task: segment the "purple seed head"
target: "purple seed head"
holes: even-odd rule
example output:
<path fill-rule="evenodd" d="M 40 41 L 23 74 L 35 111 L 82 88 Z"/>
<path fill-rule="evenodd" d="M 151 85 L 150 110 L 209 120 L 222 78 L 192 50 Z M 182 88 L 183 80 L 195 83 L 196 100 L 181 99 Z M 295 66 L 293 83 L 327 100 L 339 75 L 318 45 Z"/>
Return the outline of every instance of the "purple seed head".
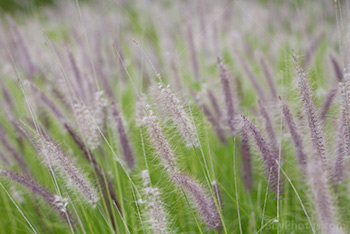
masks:
<path fill-rule="evenodd" d="M 200 185 L 195 181 L 189 177 L 178 173 L 173 173 L 172 177 L 175 183 L 185 190 L 191 197 L 198 208 L 202 217 L 203 221 L 212 229 L 221 226 L 221 221 L 220 216 L 216 207 L 216 205 L 212 197 L 208 196 Z"/>
<path fill-rule="evenodd" d="M 338 225 L 336 221 L 335 212 L 335 208 L 334 208 L 330 193 L 327 182 L 326 173 L 322 168 L 321 162 L 319 158 L 313 158 L 308 165 L 308 177 L 310 180 L 311 185 L 317 212 L 316 213 L 319 219 L 323 233 L 344 233 Z"/>
<path fill-rule="evenodd" d="M 245 128 L 242 128 L 241 132 L 240 130 L 241 140 L 241 151 L 243 167 L 243 181 L 245 185 L 247 190 L 251 190 L 252 188 L 252 171 L 251 158 L 251 154 L 249 142 L 248 134 Z"/>
<path fill-rule="evenodd" d="M 167 168 L 170 172 L 174 171 L 177 171 L 175 158 L 174 153 L 165 137 L 159 124 L 156 117 L 150 109 L 149 105 L 145 105 L 145 109 L 147 113 L 143 120 L 147 128 L 147 131 L 150 137 L 150 139 L 153 145 L 161 159 L 166 169 Z"/>
<path fill-rule="evenodd" d="M 75 225 L 75 221 L 68 209 L 66 208 L 67 204 L 68 204 L 66 199 L 62 199 L 60 196 L 56 195 L 53 194 L 44 188 L 34 181 L 11 171 L 4 170 L 0 170 L 0 175 L 1 175 L 10 179 L 24 186 L 28 189 L 32 191 L 35 195 L 42 197 L 53 209 L 57 211 L 62 218 L 68 222 L 73 226 Z"/>
<path fill-rule="evenodd" d="M 268 142 L 274 154 L 278 155 L 279 153 L 279 151 L 277 139 L 273 125 L 270 115 L 266 109 L 264 104 L 259 99 L 258 103 L 259 111 L 262 118 L 263 118 L 264 128 L 266 131 L 268 139 Z"/>
<path fill-rule="evenodd" d="M 338 92 L 338 86 L 336 86 L 330 90 L 325 99 L 322 105 L 320 113 L 320 120 L 323 124 L 325 122 L 327 115 L 327 114 L 329 111 L 333 101 L 336 96 L 336 95 Z"/>
<path fill-rule="evenodd" d="M 270 149 L 269 145 L 265 139 L 264 139 L 263 135 L 255 125 L 249 120 L 244 116 L 242 114 L 241 119 L 241 123 L 242 127 L 240 128 L 244 128 L 247 133 L 252 136 L 260 152 L 265 165 L 267 174 L 270 179 L 270 185 L 273 190 L 274 191 L 278 191 L 279 194 L 283 193 L 282 192 L 282 184 L 280 180 L 279 179 L 279 168 L 277 163 L 278 161 L 278 155 L 276 155 L 274 151 Z"/>
<path fill-rule="evenodd" d="M 275 82 L 269 69 L 266 61 L 264 57 L 263 56 L 260 60 L 261 65 L 263 73 L 264 73 L 265 79 L 268 85 L 271 92 L 271 96 L 275 99 L 277 99 L 277 94 Z"/>
<path fill-rule="evenodd" d="M 234 134 L 235 132 L 234 120 L 235 116 L 235 110 L 233 100 L 233 96 L 230 82 L 229 77 L 227 71 L 222 63 L 221 59 L 218 56 L 217 61 L 217 67 L 219 74 L 222 86 L 225 101 L 226 111 L 226 116 L 230 130 L 231 130 L 231 134 Z"/>
<path fill-rule="evenodd" d="M 152 231 L 156 234 L 158 234 L 169 233 L 169 229 L 168 227 L 169 225 L 167 219 L 167 215 L 164 209 L 163 204 L 161 200 L 161 195 L 159 190 L 157 187 L 153 187 L 151 184 L 150 178 L 148 170 L 145 170 L 141 172 L 142 177 L 143 185 L 144 186 L 143 191 L 145 195 L 145 202 L 149 217 L 148 218 L 148 223 L 150 224 Z"/>
<path fill-rule="evenodd" d="M 113 102 L 112 105 L 112 113 L 116 124 L 117 130 L 119 137 L 119 139 L 123 153 L 124 158 L 127 163 L 127 164 L 131 170 L 133 170 L 135 166 L 135 161 L 134 157 L 129 141 L 128 137 L 125 130 L 123 122 L 118 109 L 116 103 Z"/>
<path fill-rule="evenodd" d="M 289 131 L 296 151 L 298 156 L 299 165 L 302 172 L 305 174 L 306 172 L 307 156 L 305 152 L 304 145 L 302 137 L 299 132 L 297 124 L 295 122 L 291 112 L 287 104 L 282 101 L 282 110 L 284 118 L 285 121 Z"/>
<path fill-rule="evenodd" d="M 341 68 L 339 64 L 333 55 L 332 57 L 331 55 L 331 61 L 334 69 L 335 75 L 336 73 L 336 77 L 339 83 L 340 82 L 343 80 L 343 73 Z"/>
<path fill-rule="evenodd" d="M 155 92 L 156 97 L 154 98 L 157 100 L 156 104 L 159 109 L 169 117 L 176 124 L 177 128 L 185 141 L 188 147 L 192 146 L 196 146 L 199 144 L 194 125 L 189 115 L 187 114 L 185 109 L 181 102 L 172 91 L 169 85 L 165 87 L 162 83 L 159 83 L 157 88 Z"/>
<path fill-rule="evenodd" d="M 312 100 L 312 94 L 310 86 L 308 81 L 307 76 L 303 69 L 298 65 L 298 60 L 296 56 L 293 56 L 296 66 L 296 70 L 298 77 L 298 87 L 300 95 L 301 100 L 303 104 L 303 109 L 305 114 L 307 118 L 308 127 L 310 134 L 314 156 L 320 159 L 322 163 L 323 170 L 328 170 L 329 168 L 328 163 L 326 157 L 326 152 L 325 147 L 322 130 L 320 124 L 319 118 L 317 114 L 316 109 Z"/>

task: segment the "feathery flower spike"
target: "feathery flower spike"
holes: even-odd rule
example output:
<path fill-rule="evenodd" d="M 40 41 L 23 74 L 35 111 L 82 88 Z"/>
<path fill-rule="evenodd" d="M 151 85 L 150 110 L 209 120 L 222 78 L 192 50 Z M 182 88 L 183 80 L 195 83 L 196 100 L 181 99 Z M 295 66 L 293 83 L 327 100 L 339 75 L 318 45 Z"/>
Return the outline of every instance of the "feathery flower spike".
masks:
<path fill-rule="evenodd" d="M 164 209 L 162 202 L 160 198 L 160 192 L 158 188 L 154 187 L 152 187 L 148 170 L 144 170 L 141 172 L 143 183 L 143 189 L 145 196 L 146 207 L 147 207 L 149 218 L 148 222 L 150 225 L 154 234 L 159 234 L 170 233 L 168 226 L 167 217 L 167 215 Z"/>
<path fill-rule="evenodd" d="M 304 110 L 306 116 L 312 144 L 313 149 L 315 157 L 320 158 L 323 169 L 328 171 L 329 167 L 326 156 L 325 146 L 322 131 L 320 124 L 319 118 L 317 114 L 316 109 L 312 100 L 312 94 L 310 86 L 308 82 L 307 76 L 303 69 L 298 64 L 298 60 L 296 56 L 293 56 L 295 63 L 295 67 L 298 77 L 298 87 L 300 95 L 301 100 L 303 104 Z"/>
<path fill-rule="evenodd" d="M 232 91 L 229 79 L 227 72 L 221 60 L 218 56 L 217 61 L 217 67 L 221 81 L 224 96 L 225 100 L 226 112 L 226 116 L 231 133 L 234 134 L 235 130 L 234 122 L 235 112 Z"/>
<path fill-rule="evenodd" d="M 132 170 L 134 169 L 135 165 L 135 161 L 134 157 L 129 141 L 128 137 L 125 130 L 123 122 L 118 109 L 116 103 L 112 102 L 112 111 L 115 121 L 117 129 L 118 135 L 119 135 L 119 139 L 123 153 L 124 158 L 127 163 L 128 167 Z"/>
<path fill-rule="evenodd" d="M 157 99 L 157 106 L 169 116 L 174 122 L 177 126 L 182 136 L 185 140 L 188 146 L 193 146 L 191 145 L 198 146 L 198 139 L 196 135 L 195 128 L 192 122 L 190 117 L 189 117 L 180 101 L 171 90 L 169 84 L 166 88 L 162 83 L 159 83 L 158 86 L 159 91 Z"/>
<path fill-rule="evenodd" d="M 57 195 L 55 195 L 50 192 L 38 184 L 34 181 L 18 174 L 14 172 L 5 170 L 0 170 L 0 175 L 1 175 L 10 179 L 24 186 L 30 190 L 35 194 L 43 198 L 53 209 L 57 211 L 62 218 L 69 223 L 74 227 L 75 225 L 75 221 L 71 214 L 66 207 L 68 203 L 66 199 L 64 199 Z"/>
<path fill-rule="evenodd" d="M 190 194 L 194 202 L 198 208 L 201 214 L 203 221 L 212 229 L 221 226 L 221 220 L 215 203 L 212 197 L 208 196 L 199 184 L 195 181 L 189 177 L 178 173 L 173 173 L 172 177 L 175 183 L 182 187 L 188 194 Z"/>

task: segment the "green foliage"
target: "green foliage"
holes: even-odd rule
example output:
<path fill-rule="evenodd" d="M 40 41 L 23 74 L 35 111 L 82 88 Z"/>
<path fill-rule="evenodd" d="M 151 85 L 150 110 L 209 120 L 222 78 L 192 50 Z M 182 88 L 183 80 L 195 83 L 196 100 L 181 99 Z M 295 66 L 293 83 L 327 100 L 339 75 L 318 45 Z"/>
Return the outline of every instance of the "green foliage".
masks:
<path fill-rule="evenodd" d="M 283 194 L 278 199 L 268 184 L 268 176 L 260 153 L 251 141 L 252 152 L 253 180 L 252 190 L 247 190 L 243 177 L 244 172 L 240 136 L 229 134 L 224 116 L 218 117 L 227 138 L 227 144 L 219 140 L 215 127 L 208 120 L 201 106 L 192 98 L 190 91 L 203 94 L 199 99 L 200 104 L 209 104 L 206 95 L 207 89 L 213 91 L 218 100 L 223 115 L 225 115 L 224 97 L 217 69 L 216 58 L 218 52 L 230 74 L 230 82 L 236 92 L 237 114 L 244 113 L 265 135 L 265 130 L 256 110 L 258 96 L 238 58 L 237 53 L 246 59 L 247 63 L 270 98 L 269 89 L 258 59 L 239 43 L 232 45 L 230 34 L 218 23 L 219 32 L 220 50 L 208 52 L 208 48 L 196 47 L 201 79 L 196 81 L 192 76 L 190 49 L 185 34 L 186 30 L 178 31 L 156 21 L 152 13 L 133 5 L 121 4 L 105 11 L 98 16 L 107 20 L 94 28 L 95 34 L 83 33 L 76 44 L 64 44 L 73 40 L 72 32 L 75 26 L 90 28 L 84 21 L 64 23 L 50 22 L 50 16 L 42 17 L 43 21 L 53 23 L 44 30 L 50 41 L 45 41 L 45 50 L 33 50 L 34 63 L 45 60 L 50 43 L 58 47 L 51 53 L 59 59 L 52 74 L 49 67 L 39 64 L 40 69 L 33 81 L 63 112 L 67 122 L 78 132 L 77 122 L 70 105 L 83 100 L 80 91 L 90 85 L 103 89 L 103 84 L 99 69 L 105 74 L 115 97 L 136 162 L 136 168 L 131 172 L 126 166 L 119 137 L 110 117 L 110 105 L 104 108 L 104 125 L 97 131 L 103 143 L 96 149 L 91 150 L 105 177 L 100 181 L 92 163 L 85 159 L 83 152 L 57 118 L 37 94 L 31 92 L 23 80 L 28 79 L 26 68 L 20 60 L 6 61 L 6 65 L 20 68 L 16 80 L 6 73 L 0 75 L 4 83 L 3 89 L 10 93 L 15 101 L 9 110 L 0 114 L 0 122 L 5 127 L 6 136 L 28 165 L 32 179 L 53 193 L 60 194 L 69 200 L 67 207 L 77 219 L 76 229 L 72 230 L 47 203 L 23 187 L 4 178 L 0 178 L 0 233 L 12 234 L 33 232 L 32 227 L 38 233 L 152 233 L 146 214 L 145 194 L 140 174 L 145 169 L 149 170 L 152 186 L 159 188 L 165 211 L 169 216 L 169 225 L 175 233 L 242 233 L 259 233 L 270 234 L 311 233 L 310 224 L 319 227 L 312 192 L 307 180 L 300 171 L 296 154 L 287 129 L 282 120 L 278 101 L 269 99 L 267 109 L 272 118 L 281 148 L 281 180 L 284 186 Z M 289 104 L 295 118 L 302 121 L 300 95 L 296 87 L 295 65 L 291 54 L 304 55 L 308 48 L 305 44 L 303 31 L 292 32 L 295 21 L 283 18 L 277 26 L 271 23 L 265 25 L 264 35 L 269 34 L 266 38 L 251 30 L 247 32 L 243 24 L 233 30 L 239 31 L 245 44 L 254 52 L 258 51 L 267 56 L 278 93 Z M 145 126 L 137 126 L 137 104 L 142 94 L 146 94 L 147 100 L 158 119 L 166 138 L 174 152 L 181 172 L 199 182 L 213 198 L 212 181 L 219 184 L 222 228 L 208 230 L 190 196 L 173 183 L 152 142 Z M 34 127 L 39 126 L 62 147 L 93 183 L 100 195 L 100 199 L 95 206 L 84 203 L 77 192 L 67 188 L 65 178 L 51 171 L 44 165 L 32 143 L 14 127 L 11 120 L 15 120 L 32 134 L 39 130 Z M 174 92 L 193 121 L 200 141 L 199 146 L 187 146 L 185 140 L 172 120 L 166 117 L 156 108 L 157 102 L 150 94 L 152 85 L 159 82 L 153 71 L 153 62 L 159 71 L 164 85 L 170 84 L 173 91 L 178 84 L 183 89 Z M 307 72 L 317 106 L 321 105 L 330 86 L 336 83 L 329 70 L 329 49 L 335 47 L 327 36 L 315 50 Z M 350 229 L 349 193 L 346 179 L 337 189 L 337 214 L 346 229 Z M 52 4 L 53 0 L 35 0 L 24 3 L 0 0 L 0 7 L 5 11 L 29 11 L 46 4 Z M 174 46 L 179 64 L 177 68 L 182 84 L 177 83 L 169 66 L 166 47 L 169 42 L 165 36 L 171 37 L 170 46 Z M 74 86 L 72 69 L 65 54 L 67 48 L 71 49 L 80 65 L 83 81 Z M 121 215 L 109 195 L 103 198 L 103 186 L 109 177 L 121 207 Z M 128 72 L 124 81 L 120 73 L 119 54 L 115 57 L 110 41 L 116 39 L 121 47 L 125 59 L 121 70 Z M 330 145 L 335 145 L 333 117 L 325 123 L 325 138 Z M 52 92 L 56 88 L 63 92 L 58 80 L 70 83 L 65 88 L 73 93 L 63 97 L 72 103 L 65 103 Z M 256 7 L 263 11 L 273 4 L 276 9 L 285 7 L 283 1 L 260 0 Z M 27 39 L 36 38 L 37 31 L 24 36 L 31 50 L 36 46 L 36 41 Z M 312 13 L 310 22 L 305 22 L 305 28 L 312 30 L 319 26 Z M 166 1 L 159 4 L 161 10 L 170 9 L 180 3 Z M 15 163 L 7 167 L 1 163 L 1 167 L 21 173 L 20 166 Z M 292 12 L 307 3 L 299 0 L 288 9 Z M 85 14 L 91 14 L 95 9 L 87 4 L 81 11 Z M 118 32 L 114 34 L 112 25 L 119 20 L 126 24 L 118 25 Z M 11 153 L 0 146 L 0 153 L 11 159 Z M 338 105 L 333 105 L 331 111 L 332 117 L 339 113 Z M 180 7 L 192 7 L 193 12 L 199 9 L 186 3 Z M 209 37 L 199 43 L 211 45 Z M 307 138 L 305 126 L 301 125 L 303 137 Z M 18 27 L 26 29 L 26 20 L 17 19 L 24 22 Z M 95 43 L 99 38 L 102 42 L 95 49 Z M 283 36 L 277 41 L 270 41 L 279 35 Z M 8 107 L 2 96 L 1 105 Z M 99 51 L 103 62 L 97 60 Z M 30 126 L 31 120 L 35 120 L 35 126 Z M 99 65 L 91 68 L 91 62 Z M 139 44 L 132 42 L 135 37 Z M 88 90 L 90 97 L 95 94 Z M 114 14 L 108 16 L 108 10 Z M 94 82 L 88 83 L 88 77 Z M 311 148 L 307 140 L 306 147 Z"/>
<path fill-rule="evenodd" d="M 54 0 L 23 0 L 25 1 L 0 0 L 0 9 L 6 12 L 20 11 L 29 12 L 38 8 L 39 7 L 50 4 L 54 3 Z"/>

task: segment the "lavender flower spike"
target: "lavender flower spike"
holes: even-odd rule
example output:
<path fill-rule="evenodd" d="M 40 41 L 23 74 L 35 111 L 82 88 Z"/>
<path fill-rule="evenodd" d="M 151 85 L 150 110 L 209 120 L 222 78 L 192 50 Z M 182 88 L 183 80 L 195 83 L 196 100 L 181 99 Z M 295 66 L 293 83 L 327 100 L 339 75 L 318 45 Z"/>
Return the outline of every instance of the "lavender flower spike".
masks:
<path fill-rule="evenodd" d="M 127 162 L 127 164 L 131 170 L 133 170 L 135 166 L 135 161 L 133 153 L 130 145 L 129 140 L 126 133 L 122 119 L 117 108 L 116 103 L 112 102 L 112 110 L 116 125 L 119 138 L 125 161 Z"/>
<path fill-rule="evenodd" d="M 7 151 L 12 154 L 14 158 L 17 162 L 19 166 L 20 166 L 22 170 L 26 175 L 30 175 L 30 170 L 26 162 L 23 157 L 20 156 L 18 152 L 13 146 L 6 136 L 5 133 L 5 132 L 1 124 L 0 125 L 0 141 Z"/>
<path fill-rule="evenodd" d="M 0 175 L 1 175 L 10 179 L 17 182 L 18 183 L 23 185 L 29 189 L 35 194 L 41 197 L 55 210 L 59 213 L 61 217 L 73 226 L 75 225 L 75 221 L 70 213 L 66 208 L 67 204 L 67 203 L 66 199 L 62 199 L 60 196 L 56 195 L 53 194 L 38 184 L 34 181 L 23 176 L 17 174 L 11 171 L 4 170 L 0 170 Z"/>
<path fill-rule="evenodd" d="M 242 128 L 244 128 L 254 139 L 263 159 L 266 169 L 266 171 L 270 179 L 271 189 L 272 187 L 273 191 L 277 191 L 277 187 L 279 186 L 279 194 L 281 194 L 282 188 L 282 184 L 279 180 L 279 175 L 277 162 L 278 160 L 278 155 L 275 154 L 274 151 L 271 151 L 269 145 L 264 138 L 262 134 L 254 124 L 244 116 L 242 114 L 241 118 Z"/>
<path fill-rule="evenodd" d="M 91 112 L 91 111 L 86 105 L 77 103 L 73 105 L 75 120 L 76 124 L 81 135 L 89 147 L 93 150 L 97 148 L 100 144 L 101 143 L 101 139 L 99 129 L 99 127 L 96 122 L 95 119 L 94 113 Z"/>
<path fill-rule="evenodd" d="M 224 96 L 225 100 L 226 112 L 226 116 L 228 123 L 230 129 L 232 134 L 235 132 L 234 119 L 235 111 L 234 107 L 232 91 L 229 79 L 227 72 L 222 63 L 221 59 L 218 56 L 217 61 L 217 67 L 221 81 Z"/>
<path fill-rule="evenodd" d="M 303 102 L 304 111 L 307 118 L 308 126 L 310 134 L 313 149 L 315 157 L 319 158 L 321 160 L 323 169 L 328 171 L 329 167 L 326 157 L 326 153 L 324 141 L 322 132 L 318 115 L 317 114 L 316 109 L 312 100 L 312 95 L 310 86 L 308 82 L 307 76 L 303 69 L 298 65 L 298 60 L 296 56 L 293 56 L 294 60 L 296 64 L 296 71 L 298 75 L 298 87 L 302 102 Z"/>
<path fill-rule="evenodd" d="M 340 67 L 340 66 L 334 56 L 331 56 L 331 61 L 333 65 L 334 70 L 337 78 L 338 82 L 341 82 L 343 79 L 343 73 L 341 68 Z"/>
<path fill-rule="evenodd" d="M 148 133 L 153 144 L 158 154 L 162 160 L 165 167 L 166 168 L 171 172 L 173 172 L 177 171 L 176 164 L 176 162 L 173 151 L 170 146 L 164 135 L 160 126 L 157 120 L 149 106 L 150 105 L 146 105 L 145 108 L 146 112 L 147 112 L 145 117 L 143 118 L 143 122 L 146 124 Z"/>
<path fill-rule="evenodd" d="M 194 90 L 191 90 L 192 95 L 198 106 L 202 108 L 204 113 L 206 116 L 208 120 L 212 125 L 216 132 L 221 142 L 224 144 L 226 143 L 226 137 L 220 122 L 221 114 L 219 114 L 220 110 L 217 112 L 216 108 L 214 106 L 214 109 L 216 113 L 216 117 L 214 117 L 214 115 L 206 104 L 202 103 L 201 98 L 197 95 L 196 94 Z M 214 101 L 216 102 L 216 98 Z M 211 97 L 215 98 L 214 96 Z"/>
<path fill-rule="evenodd" d="M 258 103 L 260 115 L 261 115 L 264 121 L 264 127 L 266 131 L 269 143 L 269 144 L 271 147 L 271 149 L 275 155 L 279 155 L 279 151 L 277 139 L 274 128 L 273 127 L 272 121 L 268 112 L 265 107 L 263 103 L 259 99 Z"/>
<path fill-rule="evenodd" d="M 264 73 L 265 79 L 268 85 L 271 92 L 272 97 L 275 99 L 277 99 L 277 94 L 275 82 L 268 67 L 268 66 L 264 57 L 261 57 L 260 61 L 263 73 Z"/>
<path fill-rule="evenodd" d="M 245 185 L 247 190 L 251 190 L 252 188 L 252 171 L 251 158 L 251 154 L 249 142 L 248 134 L 245 128 L 243 128 L 240 133 L 241 135 L 241 150 L 243 169 L 243 181 Z"/>
<path fill-rule="evenodd" d="M 315 198 L 315 203 L 317 211 L 316 213 L 318 216 L 321 227 L 324 234 L 333 233 L 342 234 L 344 232 L 336 222 L 335 211 L 332 201 L 329 189 L 328 188 L 325 172 L 322 168 L 319 158 L 315 158 L 308 164 L 308 173 L 310 180 L 312 188 L 313 193 Z"/>
<path fill-rule="evenodd" d="M 287 104 L 282 101 L 282 110 L 285 121 L 291 135 L 292 140 L 298 156 L 299 165 L 302 172 L 303 171 L 305 175 L 306 173 L 307 155 L 306 155 L 302 138 L 298 130 L 298 128 L 295 122 L 291 112 Z"/>
<path fill-rule="evenodd" d="M 211 228 L 215 228 L 221 226 L 221 220 L 213 198 L 208 196 L 203 190 L 199 184 L 189 177 L 178 173 L 172 175 L 174 182 L 183 188 L 186 192 L 190 194 L 192 198 L 199 210 L 201 214 L 203 221 Z"/>
<path fill-rule="evenodd" d="M 188 146 L 193 146 L 191 145 L 198 146 L 198 139 L 196 135 L 195 128 L 192 122 L 190 117 L 189 117 L 180 101 L 171 90 L 169 85 L 165 88 L 162 83 L 159 83 L 158 88 L 160 92 L 156 94 L 159 96 L 156 98 L 158 107 L 168 115 L 174 122 L 177 126 L 182 136 L 185 140 Z"/>
<path fill-rule="evenodd" d="M 207 91 L 209 99 L 213 107 L 216 114 L 216 116 L 220 118 L 222 115 L 221 110 L 218 103 L 216 98 L 212 91 L 210 90 Z"/>
<path fill-rule="evenodd" d="M 119 212 L 122 216 L 122 210 L 118 200 L 114 189 L 110 179 L 106 174 L 104 174 L 101 168 L 98 163 L 97 164 L 96 158 L 89 148 L 85 145 L 83 141 L 77 134 L 70 125 L 66 122 L 65 121 L 64 126 L 67 131 L 71 136 L 71 137 L 76 144 L 81 150 L 86 160 L 90 162 L 94 168 L 95 171 L 99 179 L 103 191 L 103 195 L 105 198 L 109 196 L 106 195 L 109 194 L 112 201 L 118 209 Z M 111 218 L 112 222 L 113 226 L 114 224 L 114 218 Z M 109 215 L 112 216 L 112 214 Z"/>
<path fill-rule="evenodd" d="M 263 90 L 263 89 L 258 81 L 257 77 L 255 75 L 251 69 L 249 67 L 245 60 L 240 56 L 241 57 L 239 57 L 242 64 L 243 68 L 245 71 L 252 84 L 258 95 L 263 101 L 266 101 L 266 96 L 264 91 Z"/>
<path fill-rule="evenodd" d="M 151 227 L 154 234 L 160 234 L 169 233 L 169 231 L 167 219 L 167 215 L 164 210 L 162 202 L 160 198 L 160 193 L 158 188 L 156 188 L 152 187 L 148 170 L 144 170 L 141 172 L 143 183 L 144 188 L 143 190 L 145 194 L 146 198 L 146 203 L 149 215 L 149 223 Z"/>
<path fill-rule="evenodd" d="M 214 128 L 221 142 L 224 144 L 226 143 L 226 137 L 222 127 L 219 121 L 215 118 L 210 110 L 207 105 L 203 104 L 202 105 L 203 111 L 205 115 L 206 115 L 208 120 L 210 121 Z"/>
<path fill-rule="evenodd" d="M 350 126 L 350 122 L 349 124 L 350 118 L 349 116 L 350 112 L 349 96 L 350 88 L 350 78 L 348 74 L 347 73 L 343 80 L 344 81 L 339 83 L 339 87 L 341 94 L 341 123 L 343 130 L 344 128 L 343 134 L 345 145 L 346 155 L 350 155 L 350 132 L 349 134 Z"/>
<path fill-rule="evenodd" d="M 60 169 L 61 174 L 69 179 L 68 185 L 70 185 L 73 189 L 77 189 L 89 203 L 94 205 L 99 199 L 97 193 L 94 188 L 93 188 L 85 177 L 76 166 L 68 156 L 58 145 L 42 137 L 37 141 L 37 146 L 40 157 L 42 158 L 44 162 L 49 168 L 53 167 L 54 169 L 56 168 Z"/>
<path fill-rule="evenodd" d="M 338 86 L 336 86 L 330 90 L 323 103 L 321 108 L 320 115 L 320 120 L 323 124 L 325 122 L 326 118 L 326 116 L 329 110 L 334 99 L 335 98 L 338 91 Z"/>
<path fill-rule="evenodd" d="M 193 74 L 196 81 L 200 80 L 200 72 L 197 55 L 196 52 L 195 44 L 193 36 L 192 29 L 191 27 L 188 27 L 187 32 L 189 47 L 191 63 L 193 71 Z"/>
<path fill-rule="evenodd" d="M 336 152 L 336 156 L 334 168 L 332 181 L 335 186 L 343 180 L 344 174 L 344 160 L 346 155 L 345 144 L 345 136 L 344 138 L 345 133 L 345 129 L 344 129 L 342 124 L 339 124 L 337 133 Z"/>

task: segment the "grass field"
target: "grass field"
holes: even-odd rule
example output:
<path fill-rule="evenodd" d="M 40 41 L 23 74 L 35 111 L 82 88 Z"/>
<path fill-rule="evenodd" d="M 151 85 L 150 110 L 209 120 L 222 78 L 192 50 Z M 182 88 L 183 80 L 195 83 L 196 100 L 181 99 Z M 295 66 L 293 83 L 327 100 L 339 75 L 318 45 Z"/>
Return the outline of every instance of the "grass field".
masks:
<path fill-rule="evenodd" d="M 350 111 L 349 34 L 348 30 L 349 4 L 345 1 L 230 1 L 226 0 L 210 1 L 134 1 L 112 0 L 81 2 L 77 1 L 60 1 L 28 12 L 1 13 L 0 34 L 0 186 L 0 233 L 258 233 L 300 234 L 305 233 L 350 233 L 349 163 L 350 149 Z"/>

